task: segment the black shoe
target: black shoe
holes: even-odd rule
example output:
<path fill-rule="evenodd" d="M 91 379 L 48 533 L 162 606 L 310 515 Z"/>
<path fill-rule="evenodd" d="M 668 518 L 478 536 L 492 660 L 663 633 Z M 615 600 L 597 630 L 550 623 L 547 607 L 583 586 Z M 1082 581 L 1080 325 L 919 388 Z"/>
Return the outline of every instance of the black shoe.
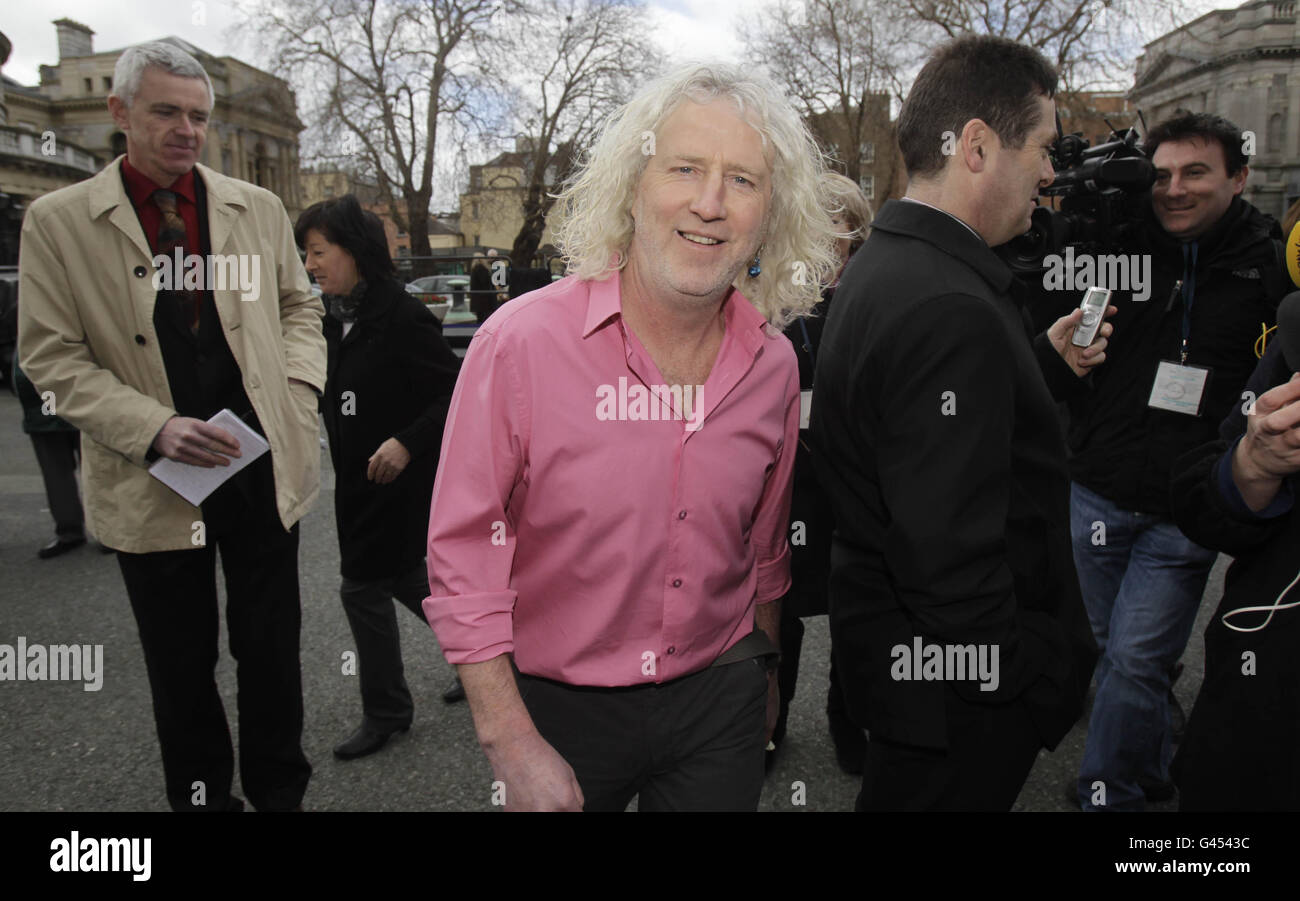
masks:
<path fill-rule="evenodd" d="M 1139 781 L 1139 786 L 1143 792 L 1145 799 L 1148 803 L 1159 803 L 1171 800 L 1176 795 L 1176 788 L 1172 782 L 1149 783 Z M 1073 809 L 1083 809 L 1078 797 L 1077 780 L 1070 780 L 1065 787 L 1064 795 L 1065 799 Z"/>
<path fill-rule="evenodd" d="M 372 754 L 382 749 L 393 734 L 407 732 L 410 726 L 405 726 L 389 731 L 378 731 L 363 723 L 348 739 L 334 748 L 333 752 L 335 757 L 341 760 L 352 760 Z"/>
<path fill-rule="evenodd" d="M 48 559 L 59 556 L 85 544 L 87 539 L 83 537 L 74 539 L 61 539 L 57 538 L 38 550 L 38 558 L 43 559 Z"/>
<path fill-rule="evenodd" d="M 454 683 L 446 690 L 442 693 L 442 699 L 445 703 L 450 704 L 465 700 L 466 696 L 463 686 L 459 677 L 456 677 Z"/>
<path fill-rule="evenodd" d="M 1171 781 L 1155 782 L 1157 783 L 1138 782 L 1147 802 L 1152 803 L 1159 803 L 1171 800 L 1176 795 L 1176 787 Z"/>

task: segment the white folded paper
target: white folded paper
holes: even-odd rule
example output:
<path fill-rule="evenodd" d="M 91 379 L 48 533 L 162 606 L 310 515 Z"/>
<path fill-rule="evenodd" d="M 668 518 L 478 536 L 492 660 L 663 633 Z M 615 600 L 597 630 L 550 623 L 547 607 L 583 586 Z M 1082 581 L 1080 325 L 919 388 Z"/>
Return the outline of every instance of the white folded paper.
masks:
<path fill-rule="evenodd" d="M 203 467 L 179 462 L 165 458 L 157 461 L 149 467 L 149 473 L 165 484 L 194 506 L 198 506 L 220 486 L 267 451 L 269 446 L 265 439 L 253 430 L 228 409 L 223 409 L 208 420 L 209 424 L 219 427 L 233 435 L 239 443 L 241 457 L 231 458 L 228 466 Z"/>

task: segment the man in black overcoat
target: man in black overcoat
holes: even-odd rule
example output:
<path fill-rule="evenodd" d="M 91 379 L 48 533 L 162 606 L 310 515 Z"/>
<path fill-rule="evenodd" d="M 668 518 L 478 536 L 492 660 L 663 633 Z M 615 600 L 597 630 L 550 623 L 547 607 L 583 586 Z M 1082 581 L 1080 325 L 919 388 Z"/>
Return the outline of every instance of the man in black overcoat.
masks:
<path fill-rule="evenodd" d="M 1070 345 L 1079 310 L 1033 338 L 1013 274 L 992 249 L 1027 230 L 1038 191 L 1055 177 L 1048 151 L 1056 137 L 1053 96 L 1058 76 L 1038 52 L 1002 38 L 968 36 L 940 47 L 926 64 L 900 114 L 899 139 L 910 181 L 907 196 L 884 204 L 867 241 L 843 274 L 819 353 L 810 424 L 820 479 L 835 507 L 829 606 L 835 657 L 854 719 L 871 734 L 858 810 L 1010 809 L 1041 747 L 1053 748 L 1079 717 L 1096 650 L 1081 601 L 1070 543 L 1066 454 L 1054 400 L 1088 387 L 1084 375 L 1103 360 L 1109 324 L 1086 350 Z"/>

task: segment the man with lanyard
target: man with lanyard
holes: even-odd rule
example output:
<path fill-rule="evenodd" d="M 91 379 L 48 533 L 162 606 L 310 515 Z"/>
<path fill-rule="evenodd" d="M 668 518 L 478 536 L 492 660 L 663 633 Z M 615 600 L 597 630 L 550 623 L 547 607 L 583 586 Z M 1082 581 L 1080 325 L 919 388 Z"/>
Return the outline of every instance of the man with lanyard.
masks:
<path fill-rule="evenodd" d="M 1097 691 L 1081 768 L 1073 793 L 1084 809 L 1143 809 L 1146 801 L 1171 797 L 1168 766 L 1172 756 L 1170 691 L 1173 669 L 1187 642 L 1215 554 L 1184 537 L 1170 516 L 1170 469 L 1176 457 L 1216 437 L 1217 425 L 1241 398 L 1241 391 L 1256 363 L 1254 347 L 1263 327 L 1272 324 L 1283 287 L 1276 223 L 1240 197 L 1248 174 L 1241 130 L 1223 118 L 1203 113 L 1182 115 L 1156 126 L 1146 137 L 1144 149 L 1158 172 L 1151 198 L 1152 217 L 1127 249 L 1133 281 L 1111 299 L 1119 308 L 1107 366 L 1092 374 L 1092 391 L 1073 398 L 1070 405 L 1071 529 L 1076 566 L 1093 631 L 1103 655 L 1095 672 Z"/>

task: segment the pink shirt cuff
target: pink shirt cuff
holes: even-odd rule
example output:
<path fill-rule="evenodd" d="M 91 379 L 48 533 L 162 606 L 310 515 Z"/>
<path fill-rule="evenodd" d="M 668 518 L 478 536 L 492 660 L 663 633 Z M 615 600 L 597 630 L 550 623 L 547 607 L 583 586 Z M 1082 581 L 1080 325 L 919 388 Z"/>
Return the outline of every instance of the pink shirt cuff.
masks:
<path fill-rule="evenodd" d="M 791 586 L 790 569 L 790 552 L 788 543 L 784 543 L 777 557 L 766 559 L 760 559 L 757 565 L 757 577 L 756 604 L 763 604 L 778 600 L 788 592 Z"/>
<path fill-rule="evenodd" d="M 423 603 L 423 612 L 437 638 L 447 662 L 453 665 L 482 662 L 513 651 L 513 609 L 516 599 L 516 591 L 504 591 L 441 597 L 427 597 Z"/>

